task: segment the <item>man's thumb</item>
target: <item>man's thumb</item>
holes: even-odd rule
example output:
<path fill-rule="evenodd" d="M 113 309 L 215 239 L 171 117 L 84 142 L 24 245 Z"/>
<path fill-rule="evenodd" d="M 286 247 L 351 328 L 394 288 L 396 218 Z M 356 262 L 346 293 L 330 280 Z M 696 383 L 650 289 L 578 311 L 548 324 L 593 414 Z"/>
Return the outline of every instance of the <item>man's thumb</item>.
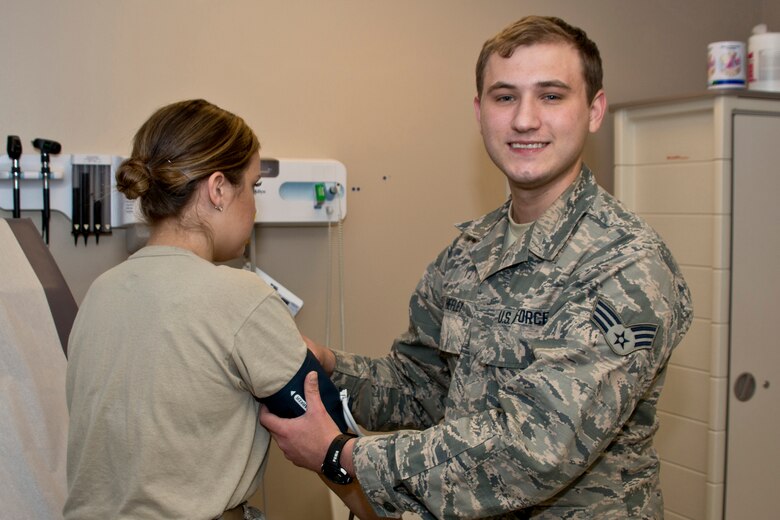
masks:
<path fill-rule="evenodd" d="M 305 380 L 304 387 L 305 399 L 308 406 L 311 406 L 313 399 L 321 403 L 321 398 L 319 392 L 318 379 L 318 375 L 316 371 L 312 371 L 307 374 Z"/>

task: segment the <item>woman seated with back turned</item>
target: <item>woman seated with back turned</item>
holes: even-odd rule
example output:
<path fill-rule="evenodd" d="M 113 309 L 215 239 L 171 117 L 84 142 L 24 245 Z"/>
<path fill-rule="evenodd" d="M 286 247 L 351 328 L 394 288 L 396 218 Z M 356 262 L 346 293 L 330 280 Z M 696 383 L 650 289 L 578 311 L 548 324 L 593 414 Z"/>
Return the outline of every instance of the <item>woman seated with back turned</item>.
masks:
<path fill-rule="evenodd" d="M 136 134 L 131 157 L 123 162 L 116 173 L 117 188 L 130 199 L 140 199 L 140 209 L 152 231 L 147 245 L 121 264 L 100 276 L 92 285 L 81 306 L 70 337 L 67 388 L 70 423 L 67 470 L 69 494 L 64 510 L 65 519 L 167 518 L 172 519 L 262 518 L 261 512 L 244 504 L 261 482 L 270 434 L 257 423 L 258 405 L 255 398 L 274 394 L 298 371 L 307 348 L 286 307 L 271 288 L 252 272 L 213 264 L 240 256 L 253 228 L 255 213 L 254 188 L 260 181 L 259 141 L 242 119 L 201 99 L 170 104 L 156 111 Z"/>

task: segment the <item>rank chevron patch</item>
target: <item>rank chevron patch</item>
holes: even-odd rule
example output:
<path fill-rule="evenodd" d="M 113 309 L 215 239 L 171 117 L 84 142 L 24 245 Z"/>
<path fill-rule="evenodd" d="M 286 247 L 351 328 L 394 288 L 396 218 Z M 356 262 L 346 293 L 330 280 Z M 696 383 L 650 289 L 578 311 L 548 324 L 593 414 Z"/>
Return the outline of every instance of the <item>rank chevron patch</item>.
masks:
<path fill-rule="evenodd" d="M 598 298 L 591 316 L 591 321 L 602 333 L 609 346 L 616 354 L 624 356 L 641 349 L 649 349 L 652 345 L 658 329 L 657 325 L 649 324 L 624 325 L 620 317 L 614 309 L 602 299 Z"/>

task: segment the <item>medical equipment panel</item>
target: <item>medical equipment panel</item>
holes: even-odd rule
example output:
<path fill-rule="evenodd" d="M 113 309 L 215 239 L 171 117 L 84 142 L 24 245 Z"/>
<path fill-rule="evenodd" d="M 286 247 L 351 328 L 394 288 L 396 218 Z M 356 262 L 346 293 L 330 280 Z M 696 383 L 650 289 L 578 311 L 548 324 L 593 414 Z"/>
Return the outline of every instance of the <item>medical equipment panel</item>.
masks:
<path fill-rule="evenodd" d="M 0 208 L 17 213 L 21 210 L 46 210 L 58 211 L 73 221 L 72 233 L 77 243 L 79 236 L 87 237 L 110 233 L 113 227 L 124 227 L 142 222 L 137 206 L 137 201 L 129 200 L 116 190 L 114 175 L 123 158 L 118 156 L 95 154 L 53 154 L 48 157 L 46 194 L 42 194 L 41 156 L 36 153 L 12 154 L 0 155 Z M 329 159 L 283 159 L 263 158 L 261 162 L 261 184 L 254 189 L 257 206 L 256 223 L 264 225 L 322 225 L 342 221 L 346 216 L 346 168 L 341 162 Z"/>
<path fill-rule="evenodd" d="M 268 225 L 299 225 L 324 224 L 343 220 L 347 214 L 346 193 L 346 167 L 341 163 L 334 160 L 321 159 L 317 160 L 297 159 L 261 159 L 261 185 L 255 189 L 257 208 L 256 223 Z"/>

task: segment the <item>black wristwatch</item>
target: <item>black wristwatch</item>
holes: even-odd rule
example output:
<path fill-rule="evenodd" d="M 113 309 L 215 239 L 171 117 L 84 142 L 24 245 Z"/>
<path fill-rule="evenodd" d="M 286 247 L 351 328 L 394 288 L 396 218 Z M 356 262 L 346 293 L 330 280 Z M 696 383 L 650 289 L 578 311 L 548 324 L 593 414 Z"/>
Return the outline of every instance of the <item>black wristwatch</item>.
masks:
<path fill-rule="evenodd" d="M 340 462 L 340 457 L 346 442 L 357 436 L 348 434 L 339 434 L 331 443 L 321 467 L 322 473 L 331 481 L 340 485 L 345 485 L 351 483 L 353 479 L 343 467 Z"/>

